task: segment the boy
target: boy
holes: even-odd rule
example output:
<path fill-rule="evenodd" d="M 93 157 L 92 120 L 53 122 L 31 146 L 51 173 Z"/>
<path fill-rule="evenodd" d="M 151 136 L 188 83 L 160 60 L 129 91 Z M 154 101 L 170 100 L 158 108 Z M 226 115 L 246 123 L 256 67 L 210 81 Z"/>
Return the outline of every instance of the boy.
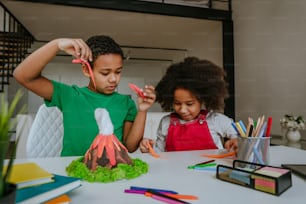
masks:
<path fill-rule="evenodd" d="M 118 138 L 127 148 L 129 152 L 134 152 L 138 147 L 138 145 L 143 135 L 147 110 L 153 105 L 155 98 L 154 87 L 146 85 L 144 90 L 145 98 L 138 97 L 138 112 L 135 104 L 132 99 L 128 96 L 120 94 L 115 91 L 121 78 L 121 74 L 123 67 L 123 52 L 119 45 L 110 37 L 101 35 L 91 37 L 85 42 L 81 39 L 60 38 L 51 41 L 37 50 L 25 59 L 15 70 L 13 74 L 17 81 L 26 88 L 43 98 L 47 106 L 56 106 L 62 111 L 63 115 L 64 130 L 63 145 L 61 156 L 83 156 L 98 133 L 98 127 L 94 115 L 95 108 L 104 108 L 109 112 L 114 128 L 114 133 Z M 44 68 L 56 55 L 60 51 L 64 51 L 79 60 L 83 60 L 82 67 L 83 74 L 90 79 L 87 87 L 83 87 L 71 86 L 47 79 L 40 74 Z M 87 61 L 92 68 L 92 77 L 89 68 L 86 64 Z"/>

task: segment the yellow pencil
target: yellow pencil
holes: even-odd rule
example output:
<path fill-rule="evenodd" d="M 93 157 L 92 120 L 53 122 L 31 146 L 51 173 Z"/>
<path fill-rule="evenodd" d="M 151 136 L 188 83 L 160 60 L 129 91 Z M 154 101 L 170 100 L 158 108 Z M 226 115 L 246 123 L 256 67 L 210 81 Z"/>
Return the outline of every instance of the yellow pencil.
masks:
<path fill-rule="evenodd" d="M 245 137 L 245 133 L 239 123 L 239 122 L 234 123 L 236 124 L 237 130 L 238 130 L 240 135 L 243 137 Z"/>

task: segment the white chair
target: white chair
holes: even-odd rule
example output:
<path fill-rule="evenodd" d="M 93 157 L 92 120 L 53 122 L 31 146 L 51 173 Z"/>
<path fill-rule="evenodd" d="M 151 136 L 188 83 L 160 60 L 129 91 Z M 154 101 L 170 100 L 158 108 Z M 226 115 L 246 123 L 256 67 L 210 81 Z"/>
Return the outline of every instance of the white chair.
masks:
<path fill-rule="evenodd" d="M 53 157 L 60 156 L 62 148 L 63 138 L 63 119 L 62 112 L 56 107 L 48 107 L 43 103 L 39 108 L 34 120 L 27 139 L 26 146 L 26 158 L 49 157 Z"/>
<path fill-rule="evenodd" d="M 145 138 L 149 138 L 155 140 L 157 136 L 157 131 L 161 118 L 166 115 L 170 113 L 171 112 L 148 112 L 147 115 L 147 117 L 145 125 L 144 136 Z"/>

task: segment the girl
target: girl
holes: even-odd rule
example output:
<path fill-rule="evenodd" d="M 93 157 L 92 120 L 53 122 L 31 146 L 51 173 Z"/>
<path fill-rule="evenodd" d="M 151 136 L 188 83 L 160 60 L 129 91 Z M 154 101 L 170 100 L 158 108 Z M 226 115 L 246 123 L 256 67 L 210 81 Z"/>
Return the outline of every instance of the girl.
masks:
<path fill-rule="evenodd" d="M 224 70 L 211 62 L 206 60 L 201 60 L 194 57 L 188 57 L 183 62 L 171 65 L 168 69 L 166 73 L 156 87 L 156 100 L 162 107 L 166 111 L 173 111 L 172 113 L 162 118 L 157 133 L 157 137 L 156 141 L 144 138 L 140 144 L 140 148 L 141 152 L 148 152 L 148 147 L 149 143 L 160 151 L 179 151 L 190 150 L 219 149 L 224 148 L 237 150 L 237 142 L 236 133 L 231 125 L 232 120 L 220 112 L 224 107 L 224 100 L 228 95 L 227 86 L 224 78 L 225 74 Z M 228 139 L 223 146 L 223 139 L 228 137 Z"/>

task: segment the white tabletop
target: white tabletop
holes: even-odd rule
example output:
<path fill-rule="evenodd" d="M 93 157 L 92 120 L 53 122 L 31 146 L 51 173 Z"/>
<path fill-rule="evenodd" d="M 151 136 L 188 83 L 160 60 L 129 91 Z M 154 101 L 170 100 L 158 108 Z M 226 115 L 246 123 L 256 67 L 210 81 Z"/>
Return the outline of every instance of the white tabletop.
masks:
<path fill-rule="evenodd" d="M 84 203 L 89 204 L 94 203 L 117 204 L 152 204 L 161 202 L 145 196 L 137 194 L 126 194 L 123 191 L 131 186 L 137 186 L 167 189 L 176 191 L 181 194 L 191 194 L 199 197 L 199 200 L 187 201 L 191 203 L 199 203 L 222 204 L 220 203 L 251 204 L 265 203 L 274 204 L 289 204 L 304 203 L 306 199 L 306 180 L 292 174 L 292 187 L 279 196 L 273 195 L 219 180 L 216 177 L 216 173 L 209 171 L 198 171 L 187 169 L 187 166 L 204 161 L 209 159 L 201 156 L 201 154 L 206 153 L 216 153 L 212 150 L 200 151 L 175 152 L 161 153 L 162 157 L 157 159 L 148 154 L 144 154 L 137 152 L 130 154 L 130 158 L 139 158 L 149 164 L 149 172 L 137 178 L 130 180 L 123 180 L 112 183 L 90 183 L 83 181 L 81 187 L 73 191 L 68 194 L 72 201 L 71 203 Z M 270 165 L 280 166 L 283 163 L 306 163 L 306 151 L 298 149 L 281 146 L 272 146 L 270 150 Z M 51 173 L 66 175 L 65 169 L 70 163 L 70 162 L 79 157 L 59 157 L 61 158 L 20 159 L 15 162 L 33 161 L 40 165 Z M 232 159 L 216 159 L 217 164 L 232 165 Z"/>

